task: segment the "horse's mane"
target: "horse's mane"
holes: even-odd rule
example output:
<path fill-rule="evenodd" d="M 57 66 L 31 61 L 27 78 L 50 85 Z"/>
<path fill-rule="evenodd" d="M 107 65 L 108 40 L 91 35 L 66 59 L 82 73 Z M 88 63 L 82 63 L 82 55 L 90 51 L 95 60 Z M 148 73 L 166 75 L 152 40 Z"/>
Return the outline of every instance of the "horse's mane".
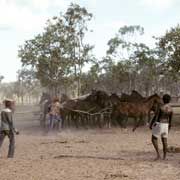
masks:
<path fill-rule="evenodd" d="M 134 90 L 131 92 L 130 98 L 131 97 L 135 97 L 144 98 L 138 91 Z"/>
<path fill-rule="evenodd" d="M 155 97 L 156 97 L 160 98 L 157 93 L 154 94 L 145 99 L 144 102 L 146 102 Z"/>
<path fill-rule="evenodd" d="M 115 93 L 111 93 L 112 94 L 110 96 L 114 97 L 118 97 L 119 99 L 119 95 Z"/>

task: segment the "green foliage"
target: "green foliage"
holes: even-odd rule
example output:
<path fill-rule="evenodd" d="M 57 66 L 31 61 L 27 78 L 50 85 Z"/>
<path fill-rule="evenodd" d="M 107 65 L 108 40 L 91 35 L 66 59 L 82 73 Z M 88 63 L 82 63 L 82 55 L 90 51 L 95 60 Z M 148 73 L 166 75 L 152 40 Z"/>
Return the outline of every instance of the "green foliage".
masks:
<path fill-rule="evenodd" d="M 107 55 L 108 55 L 114 58 L 118 58 L 118 60 L 127 59 L 129 58 L 131 52 L 132 54 L 134 50 L 134 47 L 136 47 L 136 44 L 134 38 L 136 36 L 143 35 L 144 31 L 144 28 L 140 27 L 142 26 L 125 26 L 121 27 L 116 35 L 111 39 L 108 42 L 109 49 L 107 51 Z"/>
<path fill-rule="evenodd" d="M 24 66 L 30 66 L 34 67 L 36 72 L 36 76 L 40 81 L 43 86 L 57 89 L 60 84 L 66 84 L 68 77 L 74 75 L 74 80 L 78 82 L 78 91 L 80 91 L 80 81 L 82 73 L 82 70 L 85 64 L 91 62 L 91 57 L 90 53 L 93 47 L 88 44 L 85 44 L 84 41 L 85 34 L 88 30 L 87 26 L 87 22 L 91 20 L 92 14 L 88 13 L 86 9 L 76 4 L 71 4 L 65 13 L 48 21 L 43 33 L 39 34 L 33 39 L 26 41 L 24 45 L 20 47 L 19 56 Z"/>
<path fill-rule="evenodd" d="M 180 25 L 175 26 L 177 27 L 172 28 L 168 31 L 166 33 L 163 37 L 159 38 L 159 47 L 163 50 L 165 55 L 164 59 L 164 63 L 166 67 L 166 70 L 171 71 L 175 76 L 179 76 L 180 70 Z"/>

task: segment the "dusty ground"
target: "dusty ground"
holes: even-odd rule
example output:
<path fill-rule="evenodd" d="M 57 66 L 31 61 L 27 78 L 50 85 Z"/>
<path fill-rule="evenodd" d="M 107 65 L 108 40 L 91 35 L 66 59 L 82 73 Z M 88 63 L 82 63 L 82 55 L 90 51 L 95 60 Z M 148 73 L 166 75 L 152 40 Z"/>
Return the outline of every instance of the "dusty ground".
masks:
<path fill-rule="evenodd" d="M 0 165 L 0 180 L 86 180 L 116 180 L 121 179 L 132 180 L 165 180 L 167 179 L 176 180 L 180 179 L 180 154 L 168 154 L 168 161 L 153 161 L 155 154 L 150 141 L 151 133 L 147 128 L 140 128 L 134 133 L 132 133 L 130 127 L 127 131 L 123 131 L 119 128 L 98 130 L 100 129 L 89 130 L 82 129 L 80 130 L 72 129 L 66 129 L 59 133 L 47 134 L 42 131 L 38 126 L 37 116 L 27 112 L 25 114 L 17 113 L 23 110 L 28 111 L 33 109 L 26 107 L 17 109 L 16 120 L 16 124 L 22 134 L 16 137 L 16 150 L 14 159 L 7 159 L 6 157 L 8 145 L 8 140 L 6 139 L 1 152 Z M 180 131 L 174 127 L 170 133 L 169 144 L 180 147 L 180 143 L 179 139 L 180 135 Z"/>

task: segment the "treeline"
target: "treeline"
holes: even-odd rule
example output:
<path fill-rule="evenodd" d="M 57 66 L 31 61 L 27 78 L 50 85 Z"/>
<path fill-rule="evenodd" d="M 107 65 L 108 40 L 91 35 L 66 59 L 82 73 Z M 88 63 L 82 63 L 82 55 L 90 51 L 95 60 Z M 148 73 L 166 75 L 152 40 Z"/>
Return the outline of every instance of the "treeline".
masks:
<path fill-rule="evenodd" d="M 93 55 L 93 50 L 94 46 L 85 42 L 85 38 L 89 30 L 88 28 L 88 24 L 92 18 L 92 14 L 87 11 L 87 9 L 76 4 L 71 4 L 66 11 L 58 16 L 48 20 L 43 32 L 39 34 L 32 39 L 26 41 L 19 49 L 19 57 L 23 65 L 23 69 L 19 71 L 19 76 L 18 83 L 23 82 L 29 86 L 34 85 L 26 82 L 40 82 L 41 85 L 49 90 L 52 94 L 65 93 L 73 96 L 77 96 L 88 93 L 92 88 L 96 88 L 104 90 L 108 92 L 113 92 L 120 93 L 124 92 L 129 93 L 133 90 L 137 90 L 144 95 L 147 96 L 155 92 L 168 92 L 174 95 L 179 95 L 180 46 L 180 26 L 178 25 L 166 32 L 166 34 L 161 37 L 154 37 L 154 41 L 156 41 L 156 46 L 151 48 L 138 40 L 144 33 L 144 28 L 138 25 L 121 27 L 114 36 L 107 42 L 108 48 L 105 57 L 98 59 Z M 83 69 L 88 66 L 89 68 L 88 72 Z M 23 75 L 23 81 L 21 78 Z"/>

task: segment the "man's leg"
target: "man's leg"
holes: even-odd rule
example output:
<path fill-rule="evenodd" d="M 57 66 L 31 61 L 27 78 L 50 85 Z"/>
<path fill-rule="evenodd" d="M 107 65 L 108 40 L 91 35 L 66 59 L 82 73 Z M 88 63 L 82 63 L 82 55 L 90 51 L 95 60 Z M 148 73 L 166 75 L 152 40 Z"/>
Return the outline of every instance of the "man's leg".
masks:
<path fill-rule="evenodd" d="M 1 149 L 5 136 L 6 136 L 4 132 L 0 132 L 0 149 Z"/>
<path fill-rule="evenodd" d="M 157 154 L 157 158 L 155 160 L 161 159 L 158 146 L 158 138 L 152 135 L 152 143 L 155 149 Z"/>
<path fill-rule="evenodd" d="M 162 140 L 163 148 L 163 160 L 167 159 L 166 158 L 167 150 L 168 145 L 167 142 L 167 138 L 166 137 L 162 137 L 161 140 Z"/>
<path fill-rule="evenodd" d="M 48 128 L 52 130 L 54 126 L 54 115 L 50 114 L 50 125 L 51 126 Z"/>
<path fill-rule="evenodd" d="M 58 115 L 56 119 L 58 120 L 58 130 L 61 130 L 62 126 L 62 120 L 61 115 Z"/>
<path fill-rule="evenodd" d="M 9 136 L 8 134 L 10 144 L 9 145 L 8 158 L 13 158 L 14 156 L 15 144 L 15 140 L 14 133 L 13 132 L 9 132 Z"/>

